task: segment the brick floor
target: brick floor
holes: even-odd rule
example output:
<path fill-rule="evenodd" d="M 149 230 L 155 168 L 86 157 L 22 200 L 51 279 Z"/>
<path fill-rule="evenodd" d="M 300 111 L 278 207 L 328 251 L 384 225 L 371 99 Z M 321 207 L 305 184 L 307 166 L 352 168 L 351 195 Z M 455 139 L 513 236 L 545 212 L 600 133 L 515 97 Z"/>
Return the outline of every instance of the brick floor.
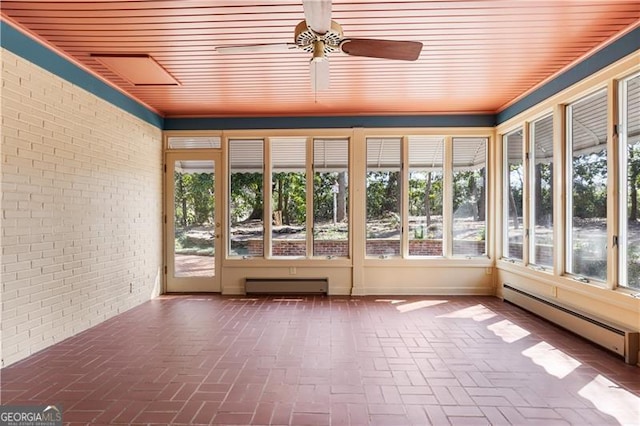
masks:
<path fill-rule="evenodd" d="M 195 295 L 160 297 L 0 371 L 2 404 L 62 404 L 65 423 L 74 424 L 376 425 L 503 425 L 512 424 L 577 425 L 640 424 L 640 368 L 626 365 L 621 359 L 520 309 L 490 297 L 268 297 L 252 298 Z"/>

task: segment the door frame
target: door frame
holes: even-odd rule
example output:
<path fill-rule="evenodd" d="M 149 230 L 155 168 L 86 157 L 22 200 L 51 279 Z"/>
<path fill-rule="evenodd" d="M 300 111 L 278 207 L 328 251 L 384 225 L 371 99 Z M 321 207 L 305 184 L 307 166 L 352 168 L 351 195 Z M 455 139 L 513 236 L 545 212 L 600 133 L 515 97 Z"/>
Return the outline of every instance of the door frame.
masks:
<path fill-rule="evenodd" d="M 164 251 L 165 267 L 165 283 L 164 287 L 166 293 L 196 292 L 206 292 L 221 293 L 221 269 L 223 254 L 222 240 L 223 224 L 222 215 L 224 202 L 222 181 L 224 177 L 221 150 L 208 150 L 170 151 L 165 152 L 165 183 L 164 187 L 165 199 L 164 233 L 165 237 Z M 174 199 L 174 180 L 173 175 L 175 168 L 175 162 L 181 160 L 214 161 L 214 197 L 215 201 L 214 208 L 215 227 L 214 248 L 214 275 L 206 277 L 175 277 L 175 258 Z"/>

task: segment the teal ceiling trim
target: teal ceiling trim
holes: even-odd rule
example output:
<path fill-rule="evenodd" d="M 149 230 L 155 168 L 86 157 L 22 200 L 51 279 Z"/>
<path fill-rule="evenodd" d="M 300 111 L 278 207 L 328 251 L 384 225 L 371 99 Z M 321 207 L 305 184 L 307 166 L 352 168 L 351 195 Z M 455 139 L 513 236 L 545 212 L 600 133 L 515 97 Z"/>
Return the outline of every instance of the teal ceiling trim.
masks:
<path fill-rule="evenodd" d="M 222 130 L 275 129 L 336 128 L 400 128 L 423 127 L 495 127 L 495 114 L 475 114 L 454 115 L 369 116 L 319 116 L 297 117 L 249 117 L 209 118 L 165 118 L 165 130 L 203 130 L 218 129 Z"/>
<path fill-rule="evenodd" d="M 5 21 L 0 21 L 0 45 L 9 51 L 54 74 L 84 89 L 100 98 L 158 128 L 163 129 L 163 117 L 109 85 L 30 37 L 19 31 Z"/>
<path fill-rule="evenodd" d="M 550 97 L 566 89 L 636 51 L 640 50 L 640 27 L 638 27 L 583 60 L 515 103 L 501 111 L 497 115 L 497 123 L 500 124 L 521 113 Z"/>

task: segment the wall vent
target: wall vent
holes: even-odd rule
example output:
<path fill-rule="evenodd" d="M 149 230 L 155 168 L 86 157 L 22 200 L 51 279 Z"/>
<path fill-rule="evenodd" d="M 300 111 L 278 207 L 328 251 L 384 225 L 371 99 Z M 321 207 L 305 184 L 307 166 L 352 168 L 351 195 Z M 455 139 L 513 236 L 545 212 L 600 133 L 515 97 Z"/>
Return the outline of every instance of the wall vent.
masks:
<path fill-rule="evenodd" d="M 638 363 L 639 339 L 639 332 L 594 317 L 545 298 L 517 288 L 507 283 L 503 283 L 503 296 L 504 300 L 546 319 L 605 348 L 623 357 L 626 363 L 634 365 Z"/>

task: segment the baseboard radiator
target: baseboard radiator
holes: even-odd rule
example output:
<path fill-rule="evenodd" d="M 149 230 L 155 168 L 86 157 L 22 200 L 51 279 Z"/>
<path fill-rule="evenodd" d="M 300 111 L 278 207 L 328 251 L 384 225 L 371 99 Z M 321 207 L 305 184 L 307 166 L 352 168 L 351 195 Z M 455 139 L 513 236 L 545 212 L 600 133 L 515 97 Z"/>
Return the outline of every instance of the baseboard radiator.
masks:
<path fill-rule="evenodd" d="M 572 308 L 570 309 L 556 302 L 537 295 L 531 294 L 506 283 L 503 286 L 503 294 L 504 300 L 546 319 L 607 349 L 623 357 L 626 363 L 634 365 L 638 364 L 639 332 L 617 325 L 591 317 Z"/>
<path fill-rule="evenodd" d="M 245 283 L 245 294 L 328 294 L 328 278 L 246 278 Z"/>

